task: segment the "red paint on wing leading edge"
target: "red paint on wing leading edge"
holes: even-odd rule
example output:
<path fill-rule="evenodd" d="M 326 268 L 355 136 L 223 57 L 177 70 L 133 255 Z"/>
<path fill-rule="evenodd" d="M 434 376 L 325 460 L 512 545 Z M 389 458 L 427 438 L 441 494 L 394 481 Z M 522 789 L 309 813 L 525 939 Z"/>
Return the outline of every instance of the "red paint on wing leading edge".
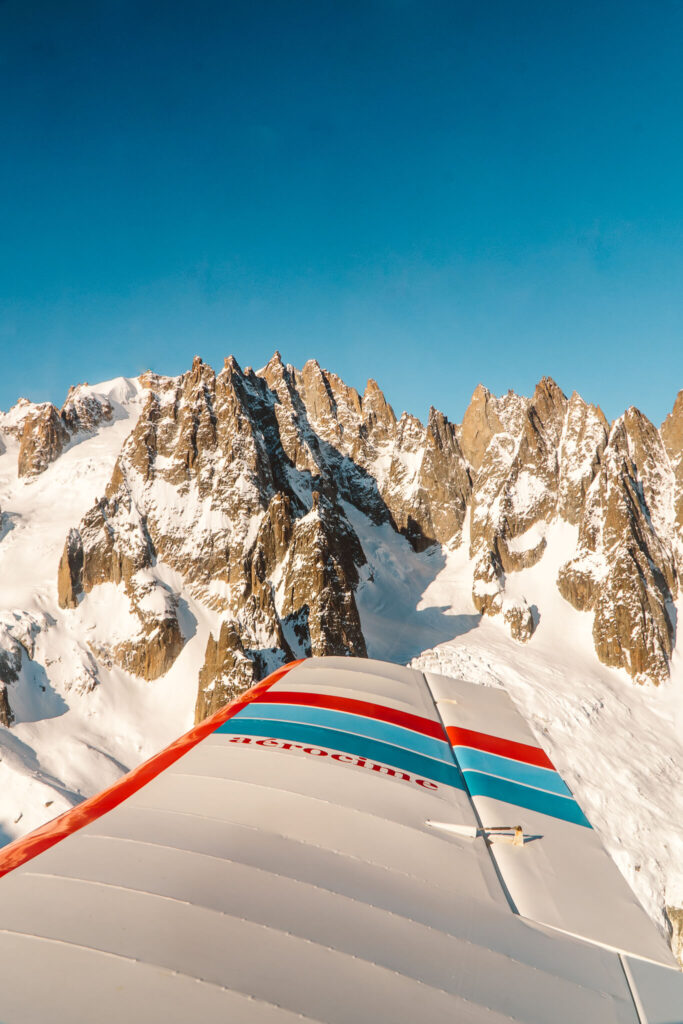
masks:
<path fill-rule="evenodd" d="M 439 722 L 418 715 L 375 703 L 352 698 L 345 698 L 323 693 L 279 690 L 267 693 L 257 698 L 258 702 L 265 703 L 311 706 L 353 714 L 382 721 L 418 732 L 439 740 L 446 741 L 443 728 Z"/>
<path fill-rule="evenodd" d="M 447 726 L 446 731 L 453 747 L 464 746 L 555 771 L 555 767 L 542 749 L 538 747 L 509 740 L 488 734 L 453 726 Z"/>
<path fill-rule="evenodd" d="M 168 768 L 221 725 L 253 701 L 258 699 L 290 670 L 302 663 L 302 659 L 283 666 L 252 688 L 205 720 L 157 754 L 124 776 L 110 787 L 0 850 L 0 877 L 20 866 L 116 807 Z"/>

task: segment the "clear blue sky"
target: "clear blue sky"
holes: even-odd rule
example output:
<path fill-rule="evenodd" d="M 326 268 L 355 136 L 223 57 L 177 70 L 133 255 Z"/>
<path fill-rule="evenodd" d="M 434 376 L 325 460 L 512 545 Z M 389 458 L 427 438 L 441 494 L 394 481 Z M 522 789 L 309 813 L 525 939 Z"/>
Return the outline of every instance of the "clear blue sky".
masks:
<path fill-rule="evenodd" d="M 476 383 L 528 393 L 546 372 L 615 416 L 634 403 L 659 423 L 683 385 L 683 4 L 679 2 L 490 2 L 486 0 L 219 0 L 3 0 L 0 8 L 0 409 L 20 396 L 62 402 L 69 383 L 153 370 L 175 374 L 187 368 L 195 352 L 219 368 L 229 352 L 244 364 L 263 365 L 275 348 L 297 366 L 312 356 L 360 388 L 374 375 L 396 407 L 424 416 L 430 402 L 458 420 Z"/>

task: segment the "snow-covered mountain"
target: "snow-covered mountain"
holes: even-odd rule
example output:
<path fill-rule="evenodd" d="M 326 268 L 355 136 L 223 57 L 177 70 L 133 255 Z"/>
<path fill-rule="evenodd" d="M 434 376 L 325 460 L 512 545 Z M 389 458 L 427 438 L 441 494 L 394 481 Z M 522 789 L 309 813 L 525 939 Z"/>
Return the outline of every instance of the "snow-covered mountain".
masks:
<path fill-rule="evenodd" d="M 398 420 L 375 381 L 361 395 L 311 360 L 299 372 L 275 355 L 261 371 L 244 370 L 230 357 L 219 375 L 199 360 L 177 379 L 153 374 L 71 389 L 62 410 L 21 400 L 0 420 L 0 839 L 17 837 L 105 785 L 291 656 L 348 653 L 419 665 L 478 682 L 507 688 L 580 801 L 637 894 L 662 930 L 683 905 L 683 666 L 676 628 L 678 580 L 683 567 L 683 391 L 660 430 L 633 408 L 610 425 L 601 412 L 544 377 L 530 399 L 510 393 L 498 399 L 479 386 L 459 426 L 432 408 L 426 426 L 405 413 Z"/>

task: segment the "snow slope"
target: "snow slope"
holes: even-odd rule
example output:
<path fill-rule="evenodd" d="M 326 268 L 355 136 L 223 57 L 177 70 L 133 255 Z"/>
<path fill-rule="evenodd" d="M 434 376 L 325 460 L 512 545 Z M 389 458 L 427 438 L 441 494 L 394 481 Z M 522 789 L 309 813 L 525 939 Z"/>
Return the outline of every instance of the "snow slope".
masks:
<path fill-rule="evenodd" d="M 115 416 L 94 434 L 78 435 L 56 462 L 34 480 L 17 478 L 18 439 L 5 435 L 0 464 L 0 637 L 17 639 L 32 656 L 22 655 L 20 679 L 12 685 L 12 706 L 16 719 L 11 729 L 0 728 L 0 842 L 6 842 L 30 830 L 110 783 L 191 726 L 198 674 L 210 629 L 216 618 L 185 593 L 180 580 L 161 565 L 152 570 L 162 582 L 171 583 L 180 594 L 183 632 L 189 640 L 168 675 L 150 684 L 119 669 L 96 664 L 89 647 L 99 640 L 111 642 L 138 627 L 119 588 L 105 584 L 84 597 L 76 611 L 63 611 L 57 604 L 57 570 L 67 532 L 104 491 L 123 441 L 134 426 L 142 404 L 140 383 L 121 378 L 98 385 L 93 391 L 110 399 Z"/>

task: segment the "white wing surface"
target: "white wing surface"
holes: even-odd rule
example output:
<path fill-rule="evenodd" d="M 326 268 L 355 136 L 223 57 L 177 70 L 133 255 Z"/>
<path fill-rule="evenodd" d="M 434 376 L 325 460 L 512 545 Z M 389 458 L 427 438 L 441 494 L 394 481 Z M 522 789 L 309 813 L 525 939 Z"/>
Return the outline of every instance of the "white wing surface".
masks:
<path fill-rule="evenodd" d="M 511 801 L 512 789 L 481 794 L 480 774 L 534 789 L 534 775 L 512 778 L 465 754 L 448 730 L 466 729 L 534 747 L 532 736 L 506 696 L 379 662 L 332 658 L 312 659 L 283 669 L 106 791 L 0 853 L 0 1020 L 5 1024 L 40 1022 L 270 1022 L 288 1021 L 497 1024 L 513 1020 L 533 1024 L 659 1024 L 658 1017 L 646 1017 L 630 965 L 617 951 L 648 958 L 648 985 L 654 971 L 681 980 L 663 965 L 673 960 L 585 821 L 548 814 L 548 806 Z M 581 907 L 568 889 L 577 885 L 557 821 L 580 862 Z M 514 833 L 486 831 L 493 826 L 521 823 L 526 842 L 513 846 Z M 559 778 L 540 790 L 568 801 Z M 601 921 L 618 912 L 619 940 Z"/>
<path fill-rule="evenodd" d="M 669 966 L 673 964 L 672 953 L 633 894 L 569 790 L 504 690 L 480 687 L 427 673 L 427 682 L 433 694 L 478 817 L 484 829 L 504 822 L 522 826 L 523 847 L 492 840 L 491 851 L 516 911 L 527 918 L 619 951 Z"/>

